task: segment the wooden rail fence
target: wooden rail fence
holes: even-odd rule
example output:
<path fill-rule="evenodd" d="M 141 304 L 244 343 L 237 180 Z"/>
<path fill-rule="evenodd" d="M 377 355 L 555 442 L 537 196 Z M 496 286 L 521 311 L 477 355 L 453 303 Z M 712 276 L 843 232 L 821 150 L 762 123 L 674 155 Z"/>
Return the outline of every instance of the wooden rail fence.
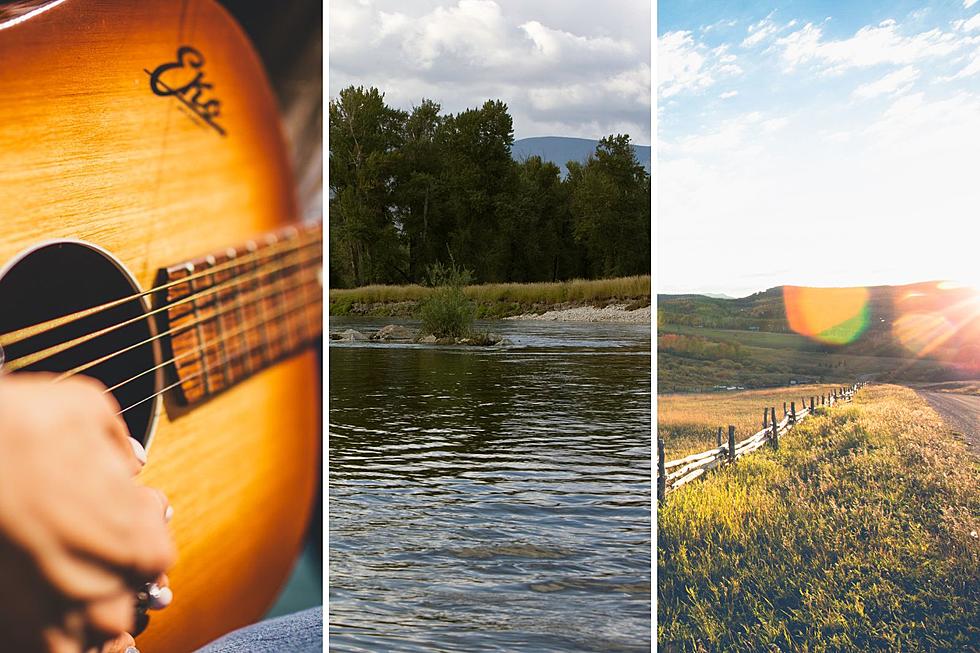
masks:
<path fill-rule="evenodd" d="M 776 406 L 764 408 L 762 429 L 742 441 L 736 442 L 735 426 L 729 425 L 726 440 L 723 427 L 718 428 L 715 448 L 666 462 L 664 439 L 658 437 L 658 501 L 663 501 L 667 494 L 705 475 L 708 471 L 732 463 L 767 444 L 778 450 L 780 437 L 791 429 L 799 422 L 814 414 L 820 408 L 828 408 L 838 403 L 850 401 L 856 391 L 865 384 L 860 383 L 847 387 L 839 387 L 827 395 L 809 396 L 809 405 L 805 396 L 798 410 L 795 402 L 783 402 L 783 418 L 777 421 Z"/>

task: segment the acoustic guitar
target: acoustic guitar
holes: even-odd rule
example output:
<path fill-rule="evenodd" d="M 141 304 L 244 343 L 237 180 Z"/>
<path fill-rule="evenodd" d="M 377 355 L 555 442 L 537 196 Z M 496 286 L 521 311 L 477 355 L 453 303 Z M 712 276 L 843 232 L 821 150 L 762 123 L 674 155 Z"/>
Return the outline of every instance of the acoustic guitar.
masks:
<path fill-rule="evenodd" d="M 299 223 L 295 191 L 275 102 L 261 64 L 238 24 L 213 0 L 41 0 L 0 4 L 0 301 L 0 374 L 37 370 L 57 372 L 56 381 L 81 373 L 100 379 L 115 398 L 132 435 L 144 443 L 150 456 L 141 481 L 165 491 L 176 512 L 170 525 L 180 558 L 169 573 L 175 597 L 171 607 L 153 614 L 137 643 L 143 653 L 186 653 L 231 630 L 261 618 L 281 588 L 302 545 L 318 478 L 320 374 L 314 345 L 322 338 L 322 226 Z"/>

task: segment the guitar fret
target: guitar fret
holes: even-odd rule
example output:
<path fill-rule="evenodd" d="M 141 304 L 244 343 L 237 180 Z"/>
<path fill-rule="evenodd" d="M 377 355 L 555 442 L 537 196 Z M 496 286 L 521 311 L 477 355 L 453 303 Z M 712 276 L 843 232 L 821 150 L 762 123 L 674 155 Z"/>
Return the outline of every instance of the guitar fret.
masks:
<path fill-rule="evenodd" d="M 193 326 L 197 339 L 200 363 L 202 368 L 202 375 L 206 394 L 214 393 L 205 346 L 204 328 L 199 313 L 198 298 L 196 297 L 190 300 L 191 313 L 193 317 Z M 194 263 L 188 262 L 185 266 L 188 276 L 192 275 L 195 271 Z M 198 290 L 195 280 L 191 280 L 189 283 L 190 294 L 195 294 Z"/>
<path fill-rule="evenodd" d="M 171 338 L 171 346 L 174 351 L 181 351 L 185 354 L 174 362 L 178 378 L 186 379 L 179 387 L 180 398 L 188 403 L 206 395 L 207 389 L 203 376 L 198 373 L 203 366 L 197 330 L 192 325 L 196 319 L 190 301 L 169 308 L 168 315 L 169 328 L 173 331 Z M 191 294 L 190 282 L 171 286 L 167 293 L 166 302 L 171 305 Z M 190 274 L 186 265 L 181 265 L 167 270 L 167 278 L 172 281 L 185 277 Z M 190 356 L 196 351 L 198 355 Z"/>
<path fill-rule="evenodd" d="M 228 248 L 223 252 L 165 269 L 165 278 L 172 282 L 187 277 L 187 283 L 176 283 L 168 288 L 166 302 L 184 302 L 166 309 L 171 331 L 170 345 L 174 355 L 173 370 L 179 383 L 177 397 L 184 403 L 191 404 L 218 393 L 264 368 L 314 342 L 322 330 L 322 294 L 317 292 L 317 265 L 322 247 L 322 227 L 316 226 L 290 227 L 264 237 L 260 242 L 250 241 L 242 248 Z"/>
<path fill-rule="evenodd" d="M 287 304 L 282 283 L 282 269 L 283 253 L 273 255 L 273 269 L 269 272 L 268 279 L 275 292 L 271 293 L 270 301 L 273 305 L 273 314 L 284 315 L 279 324 L 282 330 L 281 339 L 283 347 L 282 354 L 286 354 L 294 349 L 292 333 L 289 322 L 289 316 L 285 312 Z M 276 234 L 270 234 L 266 239 L 267 246 L 274 247 L 280 242 Z"/>
<path fill-rule="evenodd" d="M 322 315 L 315 309 L 319 306 L 322 306 L 322 289 L 318 284 L 315 288 L 320 289 L 321 295 L 311 297 L 311 287 L 303 278 L 302 270 L 298 275 L 299 279 L 297 285 L 300 289 L 303 299 L 303 307 L 301 319 L 305 322 L 307 341 L 311 343 L 314 342 L 316 335 L 322 327 Z M 318 280 L 318 267 L 312 266 L 312 280 Z M 314 236 L 319 235 L 314 232 Z"/>
<path fill-rule="evenodd" d="M 240 328 L 240 332 L 239 336 L 242 343 L 242 358 L 246 375 L 252 375 L 255 371 L 252 358 L 252 348 L 249 341 L 246 317 L 242 303 L 240 285 L 235 285 L 232 291 L 235 310 Z M 229 248 L 226 252 L 226 257 L 228 261 L 237 260 L 238 251 L 234 248 Z M 230 273 L 231 277 L 237 279 L 240 275 L 241 266 L 235 264 Z"/>
<path fill-rule="evenodd" d="M 250 289 L 253 294 L 253 300 L 260 318 L 260 329 L 262 333 L 262 345 L 263 357 L 266 364 L 273 362 L 278 358 L 278 340 L 270 337 L 270 329 L 275 326 L 270 320 L 270 315 L 266 309 L 266 299 L 261 297 L 262 291 L 260 277 L 260 269 L 256 256 L 259 249 L 257 244 L 253 241 L 249 241 L 246 248 L 253 256 L 250 271 L 252 278 L 250 285 Z"/>
<path fill-rule="evenodd" d="M 296 289 L 299 288 L 299 292 L 303 294 L 302 283 L 303 267 L 302 263 L 301 250 L 295 247 L 292 251 L 288 250 L 282 255 L 283 267 L 280 273 L 279 288 L 283 303 L 288 306 L 292 306 L 290 293 L 296 295 Z M 304 309 L 302 304 L 297 311 L 291 311 L 285 320 L 287 324 L 291 321 L 295 322 L 297 339 L 292 344 L 291 350 L 300 347 L 308 341 L 307 326 L 304 319 Z M 299 231 L 292 226 L 286 230 L 286 242 L 299 241 Z M 288 288 L 286 282 L 286 271 L 292 266 L 296 267 L 288 279 L 293 282 Z M 303 296 L 305 300 L 305 292 Z"/>
<path fill-rule="evenodd" d="M 235 377 L 232 368 L 232 355 L 229 350 L 231 344 L 226 335 L 224 320 L 224 304 L 221 290 L 217 290 L 211 294 L 214 314 L 210 321 L 214 324 L 219 347 L 221 351 L 221 357 L 218 363 L 221 369 L 224 386 L 232 385 Z M 205 258 L 206 267 L 213 269 L 218 262 L 215 256 L 210 255 Z M 210 283 L 210 288 L 216 288 L 219 282 L 215 273 L 211 272 L 207 277 Z"/>

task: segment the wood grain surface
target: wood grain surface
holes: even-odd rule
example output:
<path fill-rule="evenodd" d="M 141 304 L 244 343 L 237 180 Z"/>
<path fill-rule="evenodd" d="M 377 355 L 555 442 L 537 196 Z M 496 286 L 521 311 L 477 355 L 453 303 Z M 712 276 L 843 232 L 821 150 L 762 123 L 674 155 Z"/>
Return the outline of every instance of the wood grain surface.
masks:
<path fill-rule="evenodd" d="M 66 0 L 0 33 L 0 263 L 45 239 L 78 238 L 108 249 L 126 265 L 144 289 L 152 286 L 157 269 L 233 245 L 296 220 L 294 192 L 275 104 L 261 65 L 239 28 L 220 6 L 209 0 L 163 1 Z M 142 481 L 166 491 L 176 512 L 171 524 L 180 557 L 170 576 L 175 598 L 168 610 L 153 614 L 148 630 L 136 640 L 143 653 L 183 653 L 261 616 L 278 592 L 300 547 L 316 482 L 318 451 L 318 372 L 314 353 L 308 351 L 261 372 L 193 409 L 172 414 L 162 407 Z M 222 135 L 199 119 L 178 99 L 153 94 L 146 71 L 173 60 L 183 44 L 201 52 L 209 96 L 219 100 Z"/>

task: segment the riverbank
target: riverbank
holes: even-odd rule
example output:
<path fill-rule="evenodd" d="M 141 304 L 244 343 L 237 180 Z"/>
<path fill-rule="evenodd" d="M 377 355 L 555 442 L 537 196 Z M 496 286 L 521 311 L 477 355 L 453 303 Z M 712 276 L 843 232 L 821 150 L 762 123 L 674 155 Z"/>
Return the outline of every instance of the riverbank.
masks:
<path fill-rule="evenodd" d="M 534 320 L 568 322 L 611 322 L 634 323 L 651 323 L 651 306 L 633 308 L 627 304 L 611 304 L 602 307 L 588 306 L 582 306 L 567 308 L 557 308 L 541 313 L 529 313 L 503 318 L 510 320 Z"/>
<path fill-rule="evenodd" d="M 504 284 L 483 284 L 465 287 L 465 293 L 476 305 L 477 319 L 499 319 L 511 317 L 530 319 L 618 322 L 650 322 L 650 276 L 635 276 L 610 279 L 565 281 L 552 283 Z M 416 317 L 421 302 L 432 292 L 431 288 L 415 285 L 399 286 L 368 286 L 350 289 L 330 289 L 329 294 L 330 316 L 393 317 Z"/>

